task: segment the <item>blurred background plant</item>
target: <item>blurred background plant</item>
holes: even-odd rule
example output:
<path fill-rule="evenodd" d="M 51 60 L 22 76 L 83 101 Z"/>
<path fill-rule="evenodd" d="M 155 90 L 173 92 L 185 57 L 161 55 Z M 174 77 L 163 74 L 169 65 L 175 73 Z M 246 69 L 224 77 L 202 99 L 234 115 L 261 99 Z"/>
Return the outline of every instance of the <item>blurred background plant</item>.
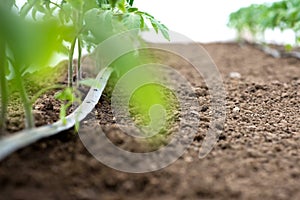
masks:
<path fill-rule="evenodd" d="M 279 29 L 282 31 L 288 30 L 292 30 L 295 34 L 295 43 L 298 44 L 300 43 L 300 0 L 283 0 L 278 2 L 259 4 L 253 4 L 247 7 L 244 7 L 235 12 L 231 13 L 229 20 L 228 26 L 237 30 L 240 39 L 244 39 L 246 34 L 249 33 L 252 35 L 254 40 L 258 42 L 265 42 L 264 34 L 268 30 L 272 30 Z M 290 49 L 291 45 L 287 44 L 287 49 Z"/>

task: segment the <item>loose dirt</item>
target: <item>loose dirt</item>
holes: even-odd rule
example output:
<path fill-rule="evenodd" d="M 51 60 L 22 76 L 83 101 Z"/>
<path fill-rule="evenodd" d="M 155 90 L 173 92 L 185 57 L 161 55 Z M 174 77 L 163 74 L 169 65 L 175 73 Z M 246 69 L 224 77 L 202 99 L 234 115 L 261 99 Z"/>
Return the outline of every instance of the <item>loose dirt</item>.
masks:
<path fill-rule="evenodd" d="M 300 199 L 300 61 L 292 58 L 275 59 L 247 44 L 242 46 L 234 43 L 203 44 L 218 67 L 222 75 L 227 94 L 226 103 L 227 116 L 223 131 L 214 149 L 204 159 L 198 159 L 198 152 L 207 131 L 211 117 L 209 92 L 202 79 L 194 74 L 188 64 L 175 57 L 165 56 L 164 60 L 189 78 L 195 90 L 199 103 L 200 126 L 193 143 L 183 156 L 170 166 L 155 172 L 140 174 L 132 174 L 116 171 L 100 163 L 86 150 L 78 136 L 71 130 L 38 142 L 13 154 L 4 160 L 0 162 L 0 199 L 108 199 L 112 200 L 123 199 L 269 199 Z M 114 119 L 110 109 L 110 94 L 104 94 L 91 118 L 98 118 L 97 124 L 101 124 L 114 143 L 133 151 L 144 148 L 133 140 L 125 139 L 115 125 Z M 46 105 L 42 100 L 37 103 L 37 114 L 47 123 L 53 120 L 43 116 L 56 110 L 58 105 L 51 97 L 45 96 Z M 192 59 L 198 60 L 192 45 L 175 45 L 172 47 L 188 52 Z M 231 72 L 238 72 L 241 77 L 233 76 Z"/>

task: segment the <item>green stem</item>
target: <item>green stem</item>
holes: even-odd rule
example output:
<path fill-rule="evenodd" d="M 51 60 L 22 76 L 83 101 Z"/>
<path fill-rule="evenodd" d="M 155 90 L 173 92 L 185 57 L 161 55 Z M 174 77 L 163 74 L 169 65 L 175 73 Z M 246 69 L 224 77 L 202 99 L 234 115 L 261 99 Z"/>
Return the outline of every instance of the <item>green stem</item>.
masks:
<path fill-rule="evenodd" d="M 81 64 L 82 52 L 82 48 L 80 39 L 78 39 L 78 55 L 77 70 L 77 77 L 76 82 L 77 80 L 77 86 L 79 86 L 79 81 L 80 81 L 82 77 Z"/>
<path fill-rule="evenodd" d="M 32 112 L 32 106 L 31 102 L 28 97 L 24 84 L 22 77 L 19 71 L 16 71 L 16 80 L 17 86 L 19 90 L 20 95 L 23 105 L 25 113 L 25 118 L 26 122 L 25 123 L 25 127 L 28 129 L 34 128 L 35 127 L 34 118 Z"/>
<path fill-rule="evenodd" d="M 6 127 L 7 106 L 8 106 L 8 92 L 7 81 L 5 76 L 6 72 L 6 65 L 7 63 L 5 57 L 6 57 L 5 52 L 5 47 L 4 43 L 1 42 L 0 45 L 0 88 L 1 106 L 0 130 L 1 133 L 4 132 L 4 131 Z"/>
<path fill-rule="evenodd" d="M 80 36 L 81 32 L 83 28 L 83 7 L 77 14 L 77 26 L 78 30 L 77 33 L 78 51 L 77 68 L 77 76 L 76 81 L 78 87 L 79 85 L 79 81 L 81 80 L 82 76 L 81 66 L 82 52 L 82 42 Z"/>
<path fill-rule="evenodd" d="M 58 5 L 60 4 L 54 3 L 56 2 L 49 1 L 50 4 L 54 5 L 60 9 L 63 10 L 64 13 L 64 11 L 62 7 L 63 6 Z"/>
<path fill-rule="evenodd" d="M 72 87 L 73 81 L 73 57 L 76 44 L 77 36 L 73 41 L 71 45 L 69 56 L 68 74 L 68 87 Z"/>

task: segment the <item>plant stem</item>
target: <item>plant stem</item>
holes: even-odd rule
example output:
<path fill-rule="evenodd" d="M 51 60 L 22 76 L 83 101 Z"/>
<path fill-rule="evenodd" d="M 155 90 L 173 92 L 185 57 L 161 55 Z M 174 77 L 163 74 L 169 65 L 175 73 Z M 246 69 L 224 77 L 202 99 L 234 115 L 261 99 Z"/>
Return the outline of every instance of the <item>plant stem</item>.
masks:
<path fill-rule="evenodd" d="M 49 3 L 54 5 L 60 9 L 63 10 L 62 8 L 63 7 L 58 4 L 54 2 L 50 1 L 49 2 Z"/>
<path fill-rule="evenodd" d="M 76 44 L 77 37 L 76 39 L 75 37 L 71 45 L 69 55 L 68 73 L 68 87 L 72 87 L 73 81 L 73 57 Z"/>
<path fill-rule="evenodd" d="M 6 127 L 6 120 L 8 101 L 8 92 L 7 81 L 5 76 L 6 72 L 6 65 L 7 63 L 5 57 L 6 57 L 5 52 L 5 46 L 3 42 L 1 40 L 0 45 L 0 90 L 1 104 L 1 108 L 0 113 L 1 111 L 0 122 L 0 133 L 4 132 L 4 131 Z"/>
<path fill-rule="evenodd" d="M 34 118 L 32 112 L 32 106 L 31 102 L 28 97 L 24 84 L 22 77 L 19 71 L 16 71 L 16 80 L 17 86 L 19 89 L 20 95 L 23 105 L 25 113 L 25 125 L 26 129 L 30 129 L 35 127 Z"/>
<path fill-rule="evenodd" d="M 81 42 L 80 39 L 77 40 L 78 44 L 78 54 L 77 69 L 77 76 L 76 83 L 77 81 L 77 86 L 79 86 L 79 82 L 82 78 L 81 64 L 82 52 Z"/>

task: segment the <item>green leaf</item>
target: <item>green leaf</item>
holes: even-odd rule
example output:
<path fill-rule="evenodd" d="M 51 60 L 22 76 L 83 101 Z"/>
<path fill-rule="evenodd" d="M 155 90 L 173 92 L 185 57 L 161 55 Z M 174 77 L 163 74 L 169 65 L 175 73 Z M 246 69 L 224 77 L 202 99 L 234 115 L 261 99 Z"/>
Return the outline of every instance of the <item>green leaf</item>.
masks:
<path fill-rule="evenodd" d="M 32 11 L 32 17 L 35 21 L 36 20 L 36 16 L 37 12 L 36 8 L 33 8 Z"/>
<path fill-rule="evenodd" d="M 98 8 L 98 5 L 96 1 L 94 0 L 85 0 L 84 3 L 83 7 L 83 11 L 84 13 L 94 8 Z"/>
<path fill-rule="evenodd" d="M 39 4 L 38 4 L 36 2 L 36 5 L 35 3 L 33 7 L 38 11 L 42 13 L 46 13 L 47 12 L 44 6 L 43 8 L 43 5 Z"/>
<path fill-rule="evenodd" d="M 116 7 L 116 2 L 117 4 L 118 0 L 109 0 L 109 2 L 113 9 L 114 8 Z"/>
<path fill-rule="evenodd" d="M 12 9 L 12 8 L 15 4 L 15 0 L 1 0 L 0 4 L 8 10 Z"/>
<path fill-rule="evenodd" d="M 128 12 L 134 12 L 138 11 L 138 8 L 128 8 Z"/>
<path fill-rule="evenodd" d="M 132 5 L 133 7 L 134 0 L 127 0 L 127 1 L 131 7 Z"/>
<path fill-rule="evenodd" d="M 292 51 L 293 47 L 291 44 L 286 44 L 285 47 L 285 51 L 290 52 Z"/>
<path fill-rule="evenodd" d="M 130 13 L 126 14 L 125 14 L 123 18 L 123 22 L 126 27 L 130 30 L 135 29 L 140 29 L 141 25 L 141 16 L 136 14 Z"/>
<path fill-rule="evenodd" d="M 84 16 L 85 29 L 88 30 L 83 37 L 91 39 L 91 34 L 94 39 L 94 41 L 97 45 L 99 43 L 111 35 L 113 31 L 113 14 L 111 10 L 106 10 L 92 9 L 87 12 Z"/>
<path fill-rule="evenodd" d="M 170 41 L 169 32 L 167 31 L 169 31 L 167 27 L 166 26 L 155 19 L 153 18 L 149 18 L 154 29 L 158 34 L 158 29 L 161 32 L 165 39 L 166 39 Z"/>
<path fill-rule="evenodd" d="M 61 5 L 61 9 L 59 11 L 59 17 L 61 21 L 63 24 L 68 23 L 71 21 L 73 14 L 73 10 L 71 5 L 69 4 L 68 4 L 64 3 L 66 4 Z"/>
<path fill-rule="evenodd" d="M 118 9 L 122 11 L 124 13 L 128 12 L 127 11 L 125 3 L 126 3 L 125 0 L 119 0 L 118 5 Z"/>
<path fill-rule="evenodd" d="M 140 29 L 143 30 L 147 30 L 148 28 L 145 22 L 145 20 L 143 16 L 141 14 L 140 17 Z"/>
<path fill-rule="evenodd" d="M 158 32 L 159 30 L 157 24 L 152 22 L 151 20 L 151 24 L 154 29 L 158 35 Z"/>
<path fill-rule="evenodd" d="M 57 50 L 57 52 L 62 54 L 67 55 L 69 54 L 69 48 L 65 46 L 61 45 Z"/>
<path fill-rule="evenodd" d="M 67 42 L 72 42 L 74 39 L 76 35 L 76 30 L 75 26 L 60 26 L 59 29 L 60 35 L 60 39 Z"/>
<path fill-rule="evenodd" d="M 159 27 L 159 29 L 163 35 L 165 39 L 168 39 L 166 40 L 170 41 L 169 31 L 167 27 L 163 24 L 160 24 Z"/>
<path fill-rule="evenodd" d="M 81 79 L 80 84 L 90 87 L 101 88 L 101 84 L 95 79 L 84 79 L 86 80 L 82 80 Z"/>
<path fill-rule="evenodd" d="M 26 2 L 21 8 L 21 11 L 20 9 L 19 13 L 21 17 L 26 17 L 26 15 L 27 15 L 29 11 L 32 7 L 30 4 Z"/>
<path fill-rule="evenodd" d="M 84 2 L 84 0 L 64 0 L 67 2 L 74 8 L 79 11 L 82 9 Z"/>
<path fill-rule="evenodd" d="M 68 88 L 64 89 L 64 90 L 60 92 L 55 95 L 55 98 L 62 101 L 74 101 L 76 98 L 73 93 L 73 92 L 72 88 Z"/>

